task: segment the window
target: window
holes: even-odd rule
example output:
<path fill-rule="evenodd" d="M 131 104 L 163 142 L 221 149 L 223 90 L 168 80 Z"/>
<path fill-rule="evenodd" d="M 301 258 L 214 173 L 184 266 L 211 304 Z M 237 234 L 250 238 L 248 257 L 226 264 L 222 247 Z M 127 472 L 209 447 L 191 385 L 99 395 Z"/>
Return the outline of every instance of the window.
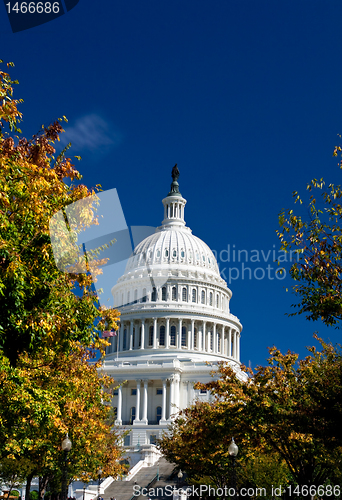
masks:
<path fill-rule="evenodd" d="M 211 307 L 213 304 L 213 294 L 214 293 L 210 292 L 210 303 L 209 301 Z"/>
<path fill-rule="evenodd" d="M 131 438 L 130 440 L 130 436 L 129 434 L 125 436 L 124 439 L 124 446 L 130 446 Z"/>
<path fill-rule="evenodd" d="M 140 327 L 139 330 L 139 347 L 141 347 L 141 339 L 142 327 Z"/>
<path fill-rule="evenodd" d="M 177 300 L 177 291 L 176 287 L 173 287 L 172 290 L 172 300 L 175 301 Z"/>
<path fill-rule="evenodd" d="M 163 324 L 161 327 L 160 325 L 159 340 L 159 345 L 164 346 L 165 346 L 165 327 Z"/>
<path fill-rule="evenodd" d="M 153 341 L 154 327 L 151 325 L 149 329 L 149 346 L 153 346 Z"/>
<path fill-rule="evenodd" d="M 181 257 L 184 258 L 185 257 L 185 253 L 183 249 L 181 252 Z"/>
<path fill-rule="evenodd" d="M 166 287 L 162 287 L 162 300 L 165 301 L 166 301 Z"/>
<path fill-rule="evenodd" d="M 124 329 L 123 340 L 123 350 L 126 350 L 127 348 L 127 329 Z"/>
<path fill-rule="evenodd" d="M 131 390 L 131 394 L 132 396 L 136 396 L 137 392 L 137 389 L 133 388 Z"/>
<path fill-rule="evenodd" d="M 182 347 L 185 347 L 187 345 L 186 338 L 187 334 L 187 330 L 186 326 L 182 326 L 182 334 L 181 343 Z"/>
<path fill-rule="evenodd" d="M 192 291 L 192 302 L 194 302 L 195 304 L 196 300 L 196 291 L 194 288 Z"/>
<path fill-rule="evenodd" d="M 161 388 L 157 388 L 156 391 L 157 396 L 158 395 L 162 395 L 163 391 L 163 389 Z"/>
<path fill-rule="evenodd" d="M 157 252 L 156 256 L 157 254 L 157 258 L 160 258 L 160 251 L 158 248 Z"/>
<path fill-rule="evenodd" d="M 202 290 L 201 295 L 201 303 L 204 304 L 205 304 L 205 292 L 206 291 Z"/>
<path fill-rule="evenodd" d="M 150 437 L 150 444 L 154 444 L 155 445 L 157 441 L 157 436 L 155 434 L 151 434 Z"/>
<path fill-rule="evenodd" d="M 170 344 L 170 345 L 175 346 L 176 344 L 176 328 L 175 326 L 171 326 Z"/>
<path fill-rule="evenodd" d="M 219 295 L 216 295 L 216 308 L 220 307 L 219 306 Z"/>
<path fill-rule="evenodd" d="M 156 301 L 156 289 L 157 288 L 153 287 L 151 300 L 154 301 Z"/>
<path fill-rule="evenodd" d="M 197 328 L 194 328 L 194 348 L 195 348 L 199 347 L 197 345 Z"/>
<path fill-rule="evenodd" d="M 134 405 L 132 408 L 131 406 L 130 413 L 130 423 L 131 425 L 134 421 L 136 416 L 136 408 Z"/>
<path fill-rule="evenodd" d="M 146 288 L 144 288 L 143 291 L 142 302 L 146 302 L 146 298 L 147 300 L 146 295 Z"/>
<path fill-rule="evenodd" d="M 169 256 L 169 252 L 168 249 L 165 249 L 165 257 L 168 257 Z"/>
<path fill-rule="evenodd" d="M 218 340 L 218 352 L 222 351 L 221 350 L 221 332 L 218 332 L 218 338 L 217 336 Z"/>
<path fill-rule="evenodd" d="M 184 287 L 182 290 L 182 299 L 183 301 L 187 301 L 187 289 Z"/>
<path fill-rule="evenodd" d="M 213 332 L 211 331 L 209 332 L 208 332 L 210 339 L 210 350 L 213 351 Z"/>
<path fill-rule="evenodd" d="M 156 419 L 159 424 L 160 419 L 161 421 L 162 411 L 162 407 L 158 406 L 156 409 Z"/>
<path fill-rule="evenodd" d="M 135 334 L 135 327 L 133 327 L 133 348 L 136 348 L 135 343 L 136 343 Z"/>
<path fill-rule="evenodd" d="M 118 389 L 114 389 L 113 395 L 116 396 L 118 396 L 119 390 Z"/>
<path fill-rule="evenodd" d="M 207 390 L 205 389 L 200 389 L 200 394 L 207 394 Z"/>
<path fill-rule="evenodd" d="M 175 250 L 173 250 L 173 257 L 177 257 L 177 251 Z"/>

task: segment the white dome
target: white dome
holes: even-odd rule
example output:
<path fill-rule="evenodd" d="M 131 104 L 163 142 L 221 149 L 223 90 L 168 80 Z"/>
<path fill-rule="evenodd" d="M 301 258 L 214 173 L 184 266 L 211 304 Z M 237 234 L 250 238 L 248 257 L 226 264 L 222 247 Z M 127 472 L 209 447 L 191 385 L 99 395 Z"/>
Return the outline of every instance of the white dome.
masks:
<path fill-rule="evenodd" d="M 206 243 L 192 234 L 188 228 L 169 227 L 163 228 L 157 229 L 156 233 L 148 237 L 138 244 L 126 267 L 126 272 L 143 268 L 147 265 L 151 268 L 158 266 L 167 266 L 176 267 L 180 270 L 184 265 L 188 270 L 190 265 L 196 268 L 201 268 L 201 271 L 211 271 L 219 276 L 219 269 L 214 255 Z"/>

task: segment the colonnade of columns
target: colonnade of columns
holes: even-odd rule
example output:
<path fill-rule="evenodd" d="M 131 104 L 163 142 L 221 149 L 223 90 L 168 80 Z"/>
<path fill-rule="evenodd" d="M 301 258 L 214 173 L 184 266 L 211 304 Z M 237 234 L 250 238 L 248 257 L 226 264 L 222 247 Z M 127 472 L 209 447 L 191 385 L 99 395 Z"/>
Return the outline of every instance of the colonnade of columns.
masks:
<path fill-rule="evenodd" d="M 164 423 L 173 417 L 171 416 L 177 412 L 180 404 L 180 375 L 177 373 L 170 376 L 169 378 L 161 380 L 162 384 L 162 402 L 160 423 Z M 137 380 L 136 391 L 135 414 L 135 419 L 132 423 L 133 425 L 142 424 L 148 424 L 148 418 L 147 414 L 148 406 L 148 387 L 149 379 L 143 379 L 141 380 Z M 121 426 L 122 422 L 122 386 L 119 386 L 118 391 L 117 408 L 116 423 Z M 169 397 L 168 399 L 169 403 L 167 406 L 167 391 L 169 388 Z M 167 385 L 169 381 L 169 386 Z"/>
<path fill-rule="evenodd" d="M 230 357 L 239 361 L 240 357 L 240 335 L 239 331 L 230 326 L 210 321 L 187 320 L 170 318 L 155 318 L 125 321 L 121 322 L 120 328 L 118 336 L 111 338 L 111 345 L 106 352 L 126 351 L 148 349 L 172 349 L 196 351 L 215 354 Z"/>

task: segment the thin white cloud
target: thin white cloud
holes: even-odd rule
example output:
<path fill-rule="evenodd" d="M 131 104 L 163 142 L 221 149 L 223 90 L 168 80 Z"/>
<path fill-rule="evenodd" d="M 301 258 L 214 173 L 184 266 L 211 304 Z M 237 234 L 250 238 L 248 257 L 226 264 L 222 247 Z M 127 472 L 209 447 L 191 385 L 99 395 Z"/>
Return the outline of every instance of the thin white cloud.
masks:
<path fill-rule="evenodd" d="M 116 146 L 121 142 L 122 136 L 115 130 L 113 130 L 113 126 L 98 115 L 94 114 L 89 114 L 77 119 L 73 125 L 64 127 L 66 132 L 61 137 L 61 142 L 63 146 L 71 142 L 74 150 L 82 151 L 86 150 L 95 152 L 96 151 L 103 148 L 108 149 Z"/>

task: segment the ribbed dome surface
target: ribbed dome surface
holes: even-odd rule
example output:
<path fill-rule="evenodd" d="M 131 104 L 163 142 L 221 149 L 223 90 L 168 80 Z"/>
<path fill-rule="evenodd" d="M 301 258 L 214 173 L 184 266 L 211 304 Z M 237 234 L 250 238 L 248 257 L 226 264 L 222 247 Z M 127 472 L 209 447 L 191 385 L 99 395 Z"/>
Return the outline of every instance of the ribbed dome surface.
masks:
<path fill-rule="evenodd" d="M 219 271 L 217 263 L 213 253 L 208 246 L 200 239 L 192 234 L 189 228 L 178 228 L 174 227 L 160 230 L 139 243 L 135 249 L 132 257 L 130 258 L 126 268 L 126 272 L 141 268 L 148 266 L 161 265 L 193 266 L 203 269 L 210 270 L 219 275 Z"/>

